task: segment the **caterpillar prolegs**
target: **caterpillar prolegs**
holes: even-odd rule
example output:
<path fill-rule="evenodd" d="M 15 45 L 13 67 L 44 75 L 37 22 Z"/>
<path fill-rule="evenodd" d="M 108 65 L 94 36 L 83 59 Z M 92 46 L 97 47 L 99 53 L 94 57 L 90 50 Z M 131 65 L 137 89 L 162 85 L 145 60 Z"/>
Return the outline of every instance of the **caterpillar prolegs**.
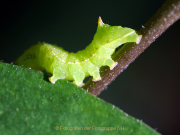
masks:
<path fill-rule="evenodd" d="M 96 32 L 93 40 L 90 45 L 83 50 L 79 51 L 76 53 L 70 53 L 64 50 L 60 47 L 46 43 L 39 43 L 31 47 L 26 51 L 17 59 L 16 63 L 21 66 L 37 70 L 41 70 L 45 69 L 48 72 L 53 74 L 53 76 L 49 77 L 49 81 L 53 83 L 60 79 L 72 80 L 75 85 L 82 86 L 83 84 L 83 80 L 89 75 L 93 77 L 93 81 L 97 81 L 101 80 L 101 78 L 99 70 L 101 66 L 109 66 L 112 70 L 117 64 L 117 62 L 113 61 L 111 57 L 116 48 L 123 44 L 127 42 L 135 42 L 138 44 L 140 41 L 141 37 L 132 29 L 119 26 L 111 26 L 102 22 L 101 17 L 99 17 L 98 22 L 97 32 Z"/>

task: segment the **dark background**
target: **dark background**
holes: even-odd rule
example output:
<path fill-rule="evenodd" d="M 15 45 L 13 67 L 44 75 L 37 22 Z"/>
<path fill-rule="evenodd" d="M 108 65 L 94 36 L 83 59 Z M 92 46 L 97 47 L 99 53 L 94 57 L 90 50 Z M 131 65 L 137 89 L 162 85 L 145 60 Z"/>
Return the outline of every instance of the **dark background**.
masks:
<path fill-rule="evenodd" d="M 13 62 L 23 51 L 39 41 L 54 44 L 61 46 L 66 50 L 73 52 L 83 49 L 91 42 L 96 31 L 98 17 L 101 16 L 103 21 L 111 25 L 119 25 L 139 30 L 142 26 L 157 10 L 165 0 L 122 0 L 76 1 L 62 1 L 56 0 L 52 1 L 48 0 L 40 1 L 10 1 L 6 0 L 0 3 L 0 60 L 9 63 Z M 180 94 L 179 90 L 180 78 L 180 67 L 179 63 L 180 55 L 180 21 L 178 21 L 165 32 L 128 67 L 116 80 L 111 83 L 105 91 L 103 91 L 99 97 L 108 102 L 118 107 L 127 113 L 143 121 L 153 128 L 164 135 L 173 134 L 180 134 L 179 128 L 180 122 Z"/>

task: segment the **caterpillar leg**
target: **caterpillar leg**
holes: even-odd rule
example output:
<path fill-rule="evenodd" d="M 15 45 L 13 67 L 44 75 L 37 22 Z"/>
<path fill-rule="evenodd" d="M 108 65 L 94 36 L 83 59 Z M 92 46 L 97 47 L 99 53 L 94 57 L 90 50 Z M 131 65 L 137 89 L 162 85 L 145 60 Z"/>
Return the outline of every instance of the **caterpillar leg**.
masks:
<path fill-rule="evenodd" d="M 62 74 L 53 73 L 53 76 L 48 78 L 51 83 L 55 84 L 55 82 L 59 79 L 65 79 L 65 75 L 64 77 L 62 76 L 60 75 Z"/>
<path fill-rule="evenodd" d="M 99 72 L 99 69 L 98 71 L 96 70 L 91 73 L 91 74 L 93 77 L 92 81 L 100 81 L 101 79 Z"/>
<path fill-rule="evenodd" d="M 108 65 L 110 68 L 111 71 L 118 63 L 114 61 L 110 58 L 108 59 L 106 59 L 104 63 L 104 65 Z"/>
<path fill-rule="evenodd" d="M 85 73 L 83 71 L 81 66 L 79 65 L 81 64 L 69 64 L 68 67 L 69 67 L 69 71 L 74 81 L 72 82 L 78 86 L 81 86 L 79 87 L 83 86 L 83 81 L 85 77 Z"/>
<path fill-rule="evenodd" d="M 64 63 L 61 62 L 55 63 L 57 67 L 55 68 L 53 68 L 53 70 L 50 69 L 52 74 L 54 75 L 51 77 L 49 77 L 49 81 L 52 83 L 54 83 L 59 79 L 65 79 L 66 77 L 66 71 L 67 67 Z M 54 67 L 55 67 L 56 66 L 51 65 Z"/>
<path fill-rule="evenodd" d="M 54 83 L 58 80 L 57 76 L 53 75 L 53 76 L 48 78 L 51 83 L 56 84 Z"/>
<path fill-rule="evenodd" d="M 77 85 L 76 81 L 73 81 L 73 85 L 74 84 L 80 87 L 81 87 L 85 85 L 84 83 L 78 84 Z"/>
<path fill-rule="evenodd" d="M 101 77 L 99 71 L 99 67 L 93 64 L 89 61 L 88 64 L 89 62 L 89 66 L 87 67 L 87 71 L 90 75 L 91 76 L 93 77 L 92 81 L 97 81 L 101 80 Z"/>
<path fill-rule="evenodd" d="M 101 80 L 101 77 L 99 71 L 99 67 L 95 65 L 90 61 L 85 61 L 87 62 L 82 63 L 82 66 L 85 71 L 90 75 L 93 76 L 92 82 L 93 81 L 97 81 Z"/>

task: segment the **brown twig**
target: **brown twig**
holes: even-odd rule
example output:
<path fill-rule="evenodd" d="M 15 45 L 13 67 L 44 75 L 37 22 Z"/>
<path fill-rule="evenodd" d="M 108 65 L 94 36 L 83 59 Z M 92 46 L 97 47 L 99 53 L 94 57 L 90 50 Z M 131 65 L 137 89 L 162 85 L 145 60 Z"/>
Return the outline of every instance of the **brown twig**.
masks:
<path fill-rule="evenodd" d="M 101 73 L 102 80 L 97 82 L 92 82 L 91 79 L 87 82 L 83 88 L 87 90 L 90 93 L 97 96 L 102 91 L 125 69 L 129 66 L 129 64 L 133 62 L 152 42 L 157 38 L 169 27 L 174 23 L 180 18 L 180 0 L 167 0 L 162 6 L 153 16 L 138 32 L 138 34 L 143 36 L 140 43 L 138 45 L 133 43 L 130 43 L 126 44 L 118 51 L 112 57 L 114 60 L 118 62 L 118 64 L 113 70 L 109 70 L 109 68 L 104 68 L 101 70 L 102 74 Z"/>

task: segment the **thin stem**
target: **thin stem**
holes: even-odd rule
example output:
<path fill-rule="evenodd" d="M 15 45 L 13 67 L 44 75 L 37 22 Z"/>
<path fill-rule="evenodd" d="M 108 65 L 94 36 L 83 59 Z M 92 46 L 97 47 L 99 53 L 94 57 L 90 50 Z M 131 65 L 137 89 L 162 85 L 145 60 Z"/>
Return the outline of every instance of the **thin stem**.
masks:
<path fill-rule="evenodd" d="M 180 0 L 167 0 L 162 6 L 153 16 L 138 32 L 139 35 L 143 35 L 141 41 L 138 45 L 134 43 L 130 43 L 126 44 L 112 56 L 113 59 L 118 62 L 118 65 L 112 70 L 108 70 L 110 69 L 106 67 L 101 70 L 102 75 L 101 73 L 102 80 L 97 82 L 93 82 L 91 81 L 92 79 L 89 80 L 83 88 L 87 90 L 90 93 L 97 96 L 102 91 L 125 69 L 129 66 L 129 64 L 133 62 L 151 43 L 155 41 L 155 39 L 159 37 L 163 32 L 180 18 Z"/>

